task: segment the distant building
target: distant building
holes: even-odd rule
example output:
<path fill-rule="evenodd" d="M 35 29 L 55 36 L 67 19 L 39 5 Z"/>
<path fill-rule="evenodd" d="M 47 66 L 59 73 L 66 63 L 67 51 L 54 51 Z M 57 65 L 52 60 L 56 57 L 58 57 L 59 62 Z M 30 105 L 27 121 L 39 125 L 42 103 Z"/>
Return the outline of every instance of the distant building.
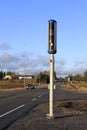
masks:
<path fill-rule="evenodd" d="M 11 75 L 7 75 L 3 78 L 6 80 L 12 79 Z"/>
<path fill-rule="evenodd" d="M 18 78 L 18 79 L 22 80 L 20 79 L 34 79 L 34 76 L 32 75 L 19 75 Z"/>
<path fill-rule="evenodd" d="M 34 76 L 32 75 L 18 75 L 18 77 L 17 75 L 18 79 L 21 79 L 19 80 L 24 79 L 34 79 Z M 3 78 L 6 80 L 10 80 L 13 79 L 12 75 L 7 75 Z"/>

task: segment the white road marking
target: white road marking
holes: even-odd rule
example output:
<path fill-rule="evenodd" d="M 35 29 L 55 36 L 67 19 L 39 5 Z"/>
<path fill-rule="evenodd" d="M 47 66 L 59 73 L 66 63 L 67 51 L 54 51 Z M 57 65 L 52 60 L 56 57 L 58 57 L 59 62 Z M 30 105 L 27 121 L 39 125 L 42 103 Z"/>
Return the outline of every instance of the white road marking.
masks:
<path fill-rule="evenodd" d="M 39 98 L 43 96 L 41 95 L 38 96 Z"/>
<path fill-rule="evenodd" d="M 39 98 L 47 94 L 49 92 L 44 92 L 46 93 L 41 93 L 43 94 L 38 96 Z"/>
<path fill-rule="evenodd" d="M 38 98 L 34 98 L 34 99 L 31 100 L 33 101 L 38 100 L 36 99 Z"/>
<path fill-rule="evenodd" d="M 25 106 L 24 104 L 20 106 L 11 110 L 12 111 L 9 111 L 1 115 L 0 114 L 0 118 L 1 118 L 17 110 Z"/>
<path fill-rule="evenodd" d="M 41 94 L 44 95 L 48 93 L 49 92 L 46 92 L 44 93 Z"/>
<path fill-rule="evenodd" d="M 37 97 L 39 98 L 43 96 L 49 92 L 44 92 L 46 93 L 43 93 Z M 38 100 L 37 99 L 37 98 L 33 98 L 32 101 Z"/>

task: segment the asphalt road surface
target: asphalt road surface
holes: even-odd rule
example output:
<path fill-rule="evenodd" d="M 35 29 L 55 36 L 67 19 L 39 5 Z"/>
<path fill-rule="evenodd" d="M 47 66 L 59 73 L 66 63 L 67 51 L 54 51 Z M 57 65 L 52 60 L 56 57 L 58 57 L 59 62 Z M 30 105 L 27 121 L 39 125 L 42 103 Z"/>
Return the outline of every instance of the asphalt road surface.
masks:
<path fill-rule="evenodd" d="M 26 112 L 30 110 L 39 104 L 45 102 L 49 102 L 49 91 L 45 86 L 44 88 L 40 88 L 32 90 L 21 90 L 6 92 L 0 92 L 0 130 L 4 130 L 11 124 L 20 117 Z M 57 87 L 55 91 L 54 92 L 54 101 L 69 100 L 75 100 L 80 99 L 78 100 L 82 99 L 86 100 L 87 98 L 87 94 L 85 93 L 77 93 L 73 91 L 71 91 L 61 90 L 61 84 L 59 83 L 57 83 Z"/>
<path fill-rule="evenodd" d="M 2 130 L 6 128 L 13 122 L 16 120 L 26 112 L 30 110 L 37 105 L 38 105 L 38 103 L 44 102 L 48 100 L 48 89 L 46 88 L 38 88 L 40 89 L 24 90 L 20 90 L 8 92 L 0 92 L 0 130 Z"/>

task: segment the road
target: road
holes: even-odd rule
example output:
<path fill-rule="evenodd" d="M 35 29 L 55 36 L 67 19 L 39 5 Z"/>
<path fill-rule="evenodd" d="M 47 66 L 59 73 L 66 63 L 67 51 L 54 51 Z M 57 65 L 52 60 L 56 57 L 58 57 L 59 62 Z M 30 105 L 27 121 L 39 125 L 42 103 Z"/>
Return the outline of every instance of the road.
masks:
<path fill-rule="evenodd" d="M 0 130 L 5 130 L 5 128 L 10 127 L 8 126 L 20 117 L 26 112 L 27 112 L 39 104 L 45 102 L 49 102 L 49 90 L 46 88 L 37 88 L 39 89 L 29 90 L 21 90 L 6 92 L 0 92 Z M 58 82 L 56 90 L 54 92 L 54 101 L 69 100 L 84 99 L 84 100 L 87 99 L 87 94 L 85 93 L 77 93 L 73 91 L 71 91 L 61 90 L 61 84 L 59 83 Z"/>
<path fill-rule="evenodd" d="M 37 105 L 39 105 L 37 104 L 48 100 L 48 89 L 44 88 L 40 89 L 42 88 L 37 88 L 39 89 L 25 90 L 20 90 L 8 92 L 0 92 L 0 130 L 7 128 L 9 125 L 21 116 L 26 112 L 30 110 Z"/>

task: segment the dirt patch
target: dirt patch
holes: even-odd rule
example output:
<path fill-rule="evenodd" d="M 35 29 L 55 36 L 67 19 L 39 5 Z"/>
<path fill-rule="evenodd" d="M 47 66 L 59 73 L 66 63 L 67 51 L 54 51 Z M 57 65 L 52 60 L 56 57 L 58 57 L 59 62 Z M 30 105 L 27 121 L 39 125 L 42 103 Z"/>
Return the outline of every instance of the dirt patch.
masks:
<path fill-rule="evenodd" d="M 10 89 L 0 89 L 0 92 L 12 91 L 17 90 L 21 90 L 25 88 L 12 88 Z"/>
<path fill-rule="evenodd" d="M 87 93 L 87 87 L 79 87 L 78 90 L 79 92 L 83 92 Z"/>
<path fill-rule="evenodd" d="M 49 109 L 49 105 L 47 103 L 39 105 L 30 112 L 25 113 L 25 115 L 19 119 L 8 128 L 7 130 L 79 130 L 77 129 L 82 130 L 87 130 L 84 128 L 87 128 L 87 100 L 75 100 L 77 101 L 72 100 L 70 101 L 59 101 L 54 103 L 54 108 L 55 118 L 53 119 L 48 119 L 46 115 L 47 115 Z"/>
<path fill-rule="evenodd" d="M 87 86 L 84 85 L 84 86 L 80 84 L 72 83 L 74 84 L 67 83 L 66 84 L 62 84 L 62 89 L 75 91 L 80 92 L 82 92 L 87 93 Z"/>

